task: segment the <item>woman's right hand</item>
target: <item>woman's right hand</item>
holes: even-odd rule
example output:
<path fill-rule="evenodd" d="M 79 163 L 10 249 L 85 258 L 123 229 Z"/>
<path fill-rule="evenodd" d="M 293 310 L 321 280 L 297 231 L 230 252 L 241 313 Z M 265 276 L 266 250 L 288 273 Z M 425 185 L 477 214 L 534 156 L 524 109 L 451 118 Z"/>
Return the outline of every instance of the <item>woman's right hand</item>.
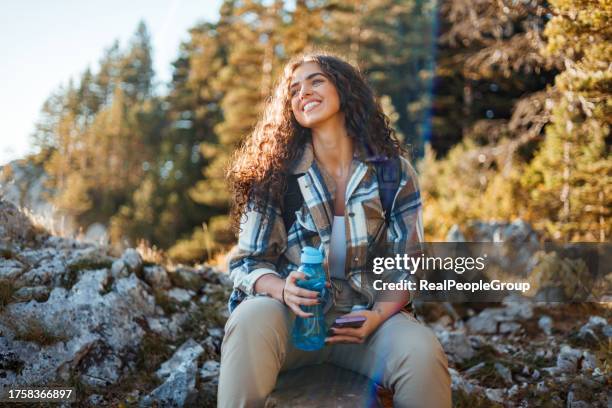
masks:
<path fill-rule="evenodd" d="M 312 306 L 321 302 L 318 298 L 319 292 L 301 288 L 296 284 L 296 280 L 308 279 L 305 274 L 297 271 L 293 271 L 286 278 L 282 294 L 284 303 L 298 316 L 305 318 L 312 317 L 314 313 L 307 313 L 302 310 L 300 305 Z"/>

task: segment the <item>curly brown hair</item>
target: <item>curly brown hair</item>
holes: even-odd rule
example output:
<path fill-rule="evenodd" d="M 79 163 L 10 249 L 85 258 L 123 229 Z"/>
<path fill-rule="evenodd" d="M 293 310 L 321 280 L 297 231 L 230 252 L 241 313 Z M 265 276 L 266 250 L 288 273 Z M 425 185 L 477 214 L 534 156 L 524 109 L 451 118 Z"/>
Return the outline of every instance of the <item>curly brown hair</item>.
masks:
<path fill-rule="evenodd" d="M 289 86 L 294 70 L 305 62 L 316 62 L 324 74 L 336 87 L 340 100 L 340 110 L 345 113 L 347 133 L 353 139 L 353 143 L 360 158 L 375 156 L 397 157 L 406 153 L 405 147 L 400 143 L 371 87 L 358 67 L 352 65 L 339 55 L 326 51 L 316 51 L 300 54 L 290 59 L 285 66 L 271 96 L 267 98 L 261 119 L 257 123 L 253 131 L 235 152 L 231 161 L 228 172 L 228 180 L 233 199 L 230 215 L 233 227 L 238 229 L 241 219 L 247 208 L 266 214 L 265 209 L 270 201 L 276 203 L 275 207 L 281 208 L 281 198 L 286 189 L 288 175 L 291 165 L 301 157 L 305 144 L 311 141 L 311 130 L 302 126 L 296 121 L 291 108 Z"/>

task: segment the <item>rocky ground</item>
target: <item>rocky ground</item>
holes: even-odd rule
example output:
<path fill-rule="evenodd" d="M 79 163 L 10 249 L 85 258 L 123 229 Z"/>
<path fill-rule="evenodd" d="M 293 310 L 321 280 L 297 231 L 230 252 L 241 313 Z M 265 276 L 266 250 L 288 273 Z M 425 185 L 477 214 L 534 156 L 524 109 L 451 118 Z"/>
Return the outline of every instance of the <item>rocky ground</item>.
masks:
<path fill-rule="evenodd" d="M 226 275 L 208 266 L 164 266 L 145 261 L 137 250 L 131 249 L 116 255 L 107 248 L 49 235 L 36 227 L 13 206 L 0 200 L 0 391 L 11 385 L 44 386 L 71 386 L 77 389 L 77 406 L 215 406 L 220 346 L 227 313 L 226 303 L 231 285 Z M 417 305 L 420 318 L 434 330 L 449 356 L 455 407 L 521 406 L 586 407 L 608 406 L 612 357 L 612 331 L 609 303 L 537 304 L 508 298 L 501 304 L 466 305 L 428 304 Z"/>

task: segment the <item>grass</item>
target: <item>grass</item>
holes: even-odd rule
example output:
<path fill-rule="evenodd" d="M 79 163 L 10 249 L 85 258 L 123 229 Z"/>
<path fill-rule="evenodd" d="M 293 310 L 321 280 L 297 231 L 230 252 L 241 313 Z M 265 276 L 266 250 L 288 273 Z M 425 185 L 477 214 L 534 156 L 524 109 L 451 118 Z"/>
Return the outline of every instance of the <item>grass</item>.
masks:
<path fill-rule="evenodd" d="M 21 341 L 32 342 L 44 346 L 52 345 L 62 341 L 66 341 L 70 339 L 64 334 L 57 334 L 39 320 L 33 317 L 29 317 L 18 322 L 14 318 L 4 319 L 4 323 L 15 333 L 15 340 Z"/>
<path fill-rule="evenodd" d="M 17 289 L 12 281 L 3 279 L 0 282 L 0 311 L 2 311 L 7 305 L 13 301 L 13 295 Z"/>
<path fill-rule="evenodd" d="M 473 394 L 469 394 L 462 390 L 452 391 L 452 400 L 454 408 L 502 408 L 502 405 L 499 404 L 490 400 L 484 395 Z"/>

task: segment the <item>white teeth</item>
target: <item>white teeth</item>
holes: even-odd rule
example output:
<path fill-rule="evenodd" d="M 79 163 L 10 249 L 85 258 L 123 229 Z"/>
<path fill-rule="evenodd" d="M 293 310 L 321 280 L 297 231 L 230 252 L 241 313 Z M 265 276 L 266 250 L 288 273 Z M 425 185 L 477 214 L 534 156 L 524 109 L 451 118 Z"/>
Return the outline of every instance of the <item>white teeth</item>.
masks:
<path fill-rule="evenodd" d="M 314 102 L 310 102 L 305 105 L 303 110 L 305 111 L 303 112 L 307 112 L 313 108 L 319 105 L 320 103 L 321 102 L 317 102 L 313 101 Z"/>

